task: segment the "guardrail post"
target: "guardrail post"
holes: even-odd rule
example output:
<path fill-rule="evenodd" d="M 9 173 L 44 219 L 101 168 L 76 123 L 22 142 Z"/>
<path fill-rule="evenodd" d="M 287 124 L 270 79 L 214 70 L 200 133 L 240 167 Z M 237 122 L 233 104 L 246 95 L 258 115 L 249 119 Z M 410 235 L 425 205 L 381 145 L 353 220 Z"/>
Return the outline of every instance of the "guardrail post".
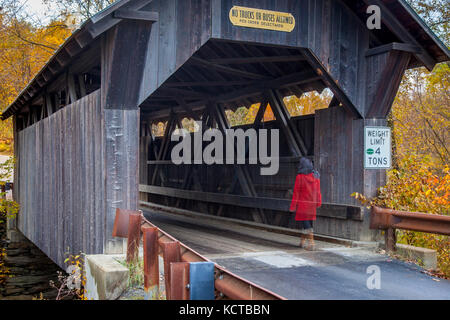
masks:
<path fill-rule="evenodd" d="M 128 236 L 129 215 L 129 211 L 124 209 L 116 208 L 116 214 L 114 222 L 112 236 L 115 237 L 127 238 Z"/>
<path fill-rule="evenodd" d="M 144 288 L 146 295 L 147 300 L 153 300 L 158 299 L 159 293 L 159 259 L 158 252 L 159 254 L 158 235 L 158 228 L 154 227 L 142 227 L 143 235 L 143 247 L 144 269 Z"/>
<path fill-rule="evenodd" d="M 170 263 L 170 290 L 170 294 L 171 300 L 189 300 L 189 263 L 185 262 L 178 262 L 174 263 Z"/>
<path fill-rule="evenodd" d="M 189 267 L 190 291 L 190 300 L 215 300 L 214 287 L 215 280 L 214 277 L 214 266 L 215 266 L 213 262 L 192 262 Z"/>
<path fill-rule="evenodd" d="M 139 213 L 131 213 L 129 216 L 128 234 L 127 251 L 127 263 L 133 263 L 138 261 L 139 247 L 140 238 L 141 232 L 141 225 L 142 215 Z"/>
<path fill-rule="evenodd" d="M 164 268 L 165 285 L 166 293 L 166 299 L 171 301 L 171 294 L 170 285 L 171 281 L 170 272 L 170 264 L 176 262 L 180 262 L 181 260 L 180 246 L 179 242 L 163 242 L 162 245 L 163 252 Z"/>
<path fill-rule="evenodd" d="M 385 244 L 386 250 L 387 252 L 391 252 L 396 250 L 396 233 L 394 228 L 389 228 L 385 230 Z"/>

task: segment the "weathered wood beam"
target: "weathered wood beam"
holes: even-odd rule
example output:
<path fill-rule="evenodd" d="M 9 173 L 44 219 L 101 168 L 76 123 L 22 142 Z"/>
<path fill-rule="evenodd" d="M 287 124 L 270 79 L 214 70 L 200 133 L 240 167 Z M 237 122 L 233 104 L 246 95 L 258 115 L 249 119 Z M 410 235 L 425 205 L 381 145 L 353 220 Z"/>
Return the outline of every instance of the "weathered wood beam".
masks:
<path fill-rule="evenodd" d="M 83 48 L 75 39 L 72 39 L 66 43 L 65 48 L 66 51 L 69 55 L 72 58 L 81 52 Z"/>
<path fill-rule="evenodd" d="M 306 155 L 306 148 L 297 141 L 295 134 L 290 123 L 288 115 L 282 110 L 283 106 L 279 96 L 274 90 L 269 90 L 265 92 L 266 98 L 270 105 L 274 114 L 275 118 L 284 134 L 286 138 L 292 155 L 295 156 L 299 156 Z"/>
<path fill-rule="evenodd" d="M 226 205 L 246 207 L 247 208 L 255 208 L 279 211 L 285 212 L 289 212 L 289 208 L 291 203 L 291 199 L 274 198 L 264 197 L 255 197 L 243 195 L 237 195 L 220 193 L 186 190 L 175 188 L 144 185 L 139 185 L 139 191 L 154 194 L 191 200 L 217 203 Z M 317 215 L 322 216 L 331 216 L 337 218 L 346 219 L 361 220 L 361 208 L 356 206 L 352 206 L 336 204 L 323 203 L 321 208 L 317 208 Z"/>
<path fill-rule="evenodd" d="M 245 195 L 252 197 L 257 197 L 256 189 L 254 187 L 250 175 L 247 170 L 245 166 L 238 165 L 234 165 L 236 172 L 241 188 Z M 211 114 L 215 119 L 218 125 L 218 129 L 223 133 L 230 128 L 225 112 L 220 104 L 213 103 L 209 103 L 207 107 Z M 263 222 L 265 219 L 262 211 L 252 210 L 252 214 L 255 221 L 259 222 Z"/>
<path fill-rule="evenodd" d="M 148 129 L 147 133 L 150 138 L 150 148 L 152 149 L 155 159 L 158 159 L 159 150 L 158 147 L 155 142 L 155 138 L 151 130 L 151 125 L 147 125 L 147 129 Z M 161 170 L 159 170 L 159 174 L 162 184 L 164 185 L 167 179 L 165 176 L 163 171 Z M 164 160 L 160 160 L 161 162 Z"/>
<path fill-rule="evenodd" d="M 278 102 L 280 111 L 282 112 L 283 116 L 287 119 L 288 123 L 289 126 L 292 132 L 293 133 L 302 156 L 306 156 L 307 154 L 307 150 L 306 145 L 302 137 L 294 123 L 291 120 L 291 116 L 288 110 L 284 101 L 283 97 L 278 90 L 272 90 L 274 95 L 277 97 L 276 102 Z"/>
<path fill-rule="evenodd" d="M 321 76 L 323 81 L 336 97 L 343 105 L 346 111 L 351 115 L 356 118 L 362 118 L 362 115 L 345 93 L 342 89 L 335 81 L 330 75 L 326 69 L 319 61 L 317 57 L 308 49 L 300 49 L 307 59 L 309 63 L 316 71 L 319 76 Z"/>
<path fill-rule="evenodd" d="M 410 52 L 391 51 L 388 56 L 386 65 L 385 65 L 376 88 L 376 92 L 371 104 L 366 114 L 366 118 L 386 118 L 390 110 L 393 103 L 403 75 L 409 63 L 411 56 Z"/>
<path fill-rule="evenodd" d="M 263 120 L 263 118 L 267 108 L 268 102 L 267 100 L 263 100 L 260 105 L 256 116 L 254 122 L 254 127 L 258 127 Z"/>
<path fill-rule="evenodd" d="M 340 103 L 336 97 L 334 95 L 333 97 L 329 104 L 328 108 L 334 107 L 338 107 L 340 104 Z"/>
<path fill-rule="evenodd" d="M 113 13 L 113 17 L 119 19 L 144 20 L 143 21 L 157 22 L 159 18 L 159 13 L 157 12 L 141 11 L 129 9 L 119 9 Z"/>
<path fill-rule="evenodd" d="M 38 75 L 36 78 L 36 81 L 39 86 L 42 87 L 45 85 L 45 80 L 42 75 Z"/>
<path fill-rule="evenodd" d="M 298 85 L 315 81 L 322 78 L 317 76 L 314 72 L 308 70 L 292 74 L 275 79 L 270 80 L 266 81 L 259 81 L 252 85 L 238 90 L 215 97 L 215 100 L 219 102 L 225 102 L 232 101 L 238 98 L 250 97 L 260 92 L 266 88 L 279 88 L 284 86 L 288 86 L 294 84 Z"/>
<path fill-rule="evenodd" d="M 61 65 L 57 59 L 52 59 L 50 63 L 47 65 L 47 69 L 54 75 L 56 74 L 60 71 L 62 66 Z"/>
<path fill-rule="evenodd" d="M 271 56 L 253 57 L 231 58 L 209 59 L 206 61 L 216 64 L 242 64 L 257 63 L 280 62 L 285 62 L 304 61 L 305 57 L 302 55 L 291 55 L 287 56 Z"/>
<path fill-rule="evenodd" d="M 133 1 L 128 0 L 124 1 L 119 1 L 115 4 L 99 14 L 91 18 L 90 23 L 86 28 L 92 37 L 95 38 L 106 31 L 113 27 L 122 21 L 123 19 L 116 18 L 113 16 L 115 11 L 121 9 L 134 10 L 138 10 L 142 8 L 151 2 L 151 0 L 135 0 Z"/>
<path fill-rule="evenodd" d="M 387 27 L 393 33 L 403 42 L 411 44 L 420 48 L 421 52 L 415 54 L 416 58 L 422 62 L 429 71 L 433 69 L 436 62 L 419 43 L 411 34 L 400 22 L 394 15 L 385 5 L 381 0 L 362 0 L 368 5 L 378 5 L 381 9 L 381 17 L 382 21 Z"/>
<path fill-rule="evenodd" d="M 86 85 L 84 80 L 84 76 L 81 74 L 79 74 L 78 77 L 78 81 L 80 89 L 80 93 L 81 97 L 82 97 L 86 96 L 87 92 L 86 94 Z"/>
<path fill-rule="evenodd" d="M 163 87 L 158 90 L 156 97 L 166 96 L 164 94 L 164 93 L 168 93 L 176 99 L 176 96 L 190 97 L 204 99 L 212 98 L 207 94 L 205 93 L 192 90 L 187 90 L 175 88 L 165 88 Z"/>
<path fill-rule="evenodd" d="M 47 116 L 50 116 L 53 112 L 53 104 L 51 96 L 49 93 L 46 93 L 45 96 L 45 105 L 47 112 Z"/>
<path fill-rule="evenodd" d="M 160 149 L 157 158 L 157 160 L 162 160 L 166 157 L 168 149 L 168 147 L 170 143 L 170 137 L 173 131 L 174 131 L 176 120 L 175 122 L 175 118 L 172 114 L 172 116 L 169 120 L 166 126 L 165 131 Z M 154 170 L 153 175 L 151 182 L 152 185 L 155 185 L 159 169 L 161 169 L 157 165 Z"/>
<path fill-rule="evenodd" d="M 254 81 L 244 80 L 240 81 L 207 81 L 175 82 L 165 84 L 165 86 L 172 87 L 192 87 L 196 86 L 203 87 L 214 87 L 219 86 L 217 87 L 228 86 L 234 86 L 249 85 L 253 83 L 254 83 Z"/>
<path fill-rule="evenodd" d="M 60 64 L 60 68 L 64 67 L 65 66 L 70 62 L 71 58 L 71 57 L 64 47 L 62 47 L 56 55 L 55 58 L 58 62 Z"/>
<path fill-rule="evenodd" d="M 68 93 L 67 95 L 70 99 L 70 103 L 72 103 L 78 100 L 78 99 L 75 86 L 75 80 L 74 77 L 76 76 L 70 73 L 67 73 L 67 85 Z M 67 102 L 66 100 L 66 104 L 68 104 Z"/>
<path fill-rule="evenodd" d="M 47 67 L 46 69 L 44 69 L 41 75 L 42 75 L 42 76 L 46 83 L 47 82 L 52 78 L 52 74 L 50 70 L 49 71 Z"/>
<path fill-rule="evenodd" d="M 262 75 L 249 72 L 238 69 L 228 67 L 217 64 L 212 63 L 206 60 L 195 57 L 191 57 L 189 61 L 198 65 L 206 67 L 212 68 L 220 72 L 228 73 L 246 78 L 263 80 L 261 79 L 268 79 L 268 77 Z"/>
<path fill-rule="evenodd" d="M 422 52 L 421 48 L 414 45 L 409 44 L 405 43 L 400 43 L 395 42 L 388 44 L 379 46 L 374 48 L 368 49 L 365 54 L 366 57 L 383 53 L 388 52 L 394 50 L 408 52 L 415 54 L 418 54 Z"/>
<path fill-rule="evenodd" d="M 268 88 L 275 88 L 275 89 L 286 86 L 293 83 L 299 85 L 320 80 L 321 80 L 321 77 L 311 70 L 304 71 L 292 74 L 275 79 L 264 81 L 254 81 L 252 85 L 239 89 L 224 94 L 199 101 L 195 101 L 191 103 L 185 104 L 191 108 L 200 107 L 202 108 L 206 104 L 208 100 L 212 100 L 221 103 L 231 102 L 248 97 L 254 97 L 258 95 L 262 95 L 263 91 Z M 169 116 L 170 110 L 161 110 L 152 112 L 142 111 L 142 112 L 153 118 L 153 116 L 157 118 Z M 171 108 L 175 113 L 184 112 L 183 107 L 175 107 Z"/>
<path fill-rule="evenodd" d="M 266 56 L 257 52 L 251 52 L 247 50 L 247 46 L 235 43 L 233 44 L 226 42 L 221 42 L 219 48 L 213 41 L 211 44 L 211 49 L 215 52 L 221 52 L 227 57 L 242 57 L 242 52 L 246 52 L 248 56 Z M 265 70 L 272 77 L 276 77 L 276 73 L 275 75 L 268 72 L 266 68 L 264 68 L 265 64 L 248 64 L 245 66 L 247 71 L 254 73 L 259 74 L 261 69 Z M 222 56 L 217 56 L 205 55 L 212 59 L 219 59 L 224 57 Z M 240 51 L 236 50 L 236 45 L 242 50 Z"/>
<path fill-rule="evenodd" d="M 196 119 L 196 115 L 193 112 L 191 108 L 187 105 L 185 100 L 181 97 L 177 96 L 176 100 L 177 102 L 186 112 L 192 119 Z"/>
<path fill-rule="evenodd" d="M 259 65 L 269 74 L 273 77 L 275 78 L 280 76 L 284 74 L 284 73 L 276 64 L 269 62 L 265 62 L 267 63 L 260 63 Z M 241 49 L 253 56 L 264 56 L 260 49 L 255 46 L 249 46 L 242 44 L 240 44 Z"/>

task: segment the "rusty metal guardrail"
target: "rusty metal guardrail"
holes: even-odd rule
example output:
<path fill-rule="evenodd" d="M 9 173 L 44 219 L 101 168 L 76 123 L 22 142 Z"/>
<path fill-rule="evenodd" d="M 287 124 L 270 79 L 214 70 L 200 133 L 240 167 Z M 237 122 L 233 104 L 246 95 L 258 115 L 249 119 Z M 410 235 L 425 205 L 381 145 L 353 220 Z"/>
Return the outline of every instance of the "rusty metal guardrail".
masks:
<path fill-rule="evenodd" d="M 150 297 L 156 297 L 159 290 L 159 264 L 158 255 L 162 256 L 164 261 L 164 274 L 167 299 L 176 300 L 189 300 L 188 289 L 189 279 L 189 263 L 196 262 L 212 262 L 154 225 L 144 217 L 141 211 L 135 211 L 116 209 L 116 215 L 113 230 L 113 237 L 119 237 L 128 238 L 127 253 L 127 261 L 130 262 L 137 257 L 141 234 L 143 238 L 144 268 L 144 288 Z M 215 299 L 246 300 L 285 300 L 285 298 L 259 286 L 232 273 L 214 263 L 214 275 Z"/>
<path fill-rule="evenodd" d="M 380 229 L 385 231 L 385 238 L 386 250 L 391 251 L 395 250 L 396 237 L 395 236 L 395 229 L 399 229 L 431 233 L 446 235 L 450 235 L 450 216 L 413 212 L 400 211 L 373 206 L 371 210 L 370 229 Z"/>

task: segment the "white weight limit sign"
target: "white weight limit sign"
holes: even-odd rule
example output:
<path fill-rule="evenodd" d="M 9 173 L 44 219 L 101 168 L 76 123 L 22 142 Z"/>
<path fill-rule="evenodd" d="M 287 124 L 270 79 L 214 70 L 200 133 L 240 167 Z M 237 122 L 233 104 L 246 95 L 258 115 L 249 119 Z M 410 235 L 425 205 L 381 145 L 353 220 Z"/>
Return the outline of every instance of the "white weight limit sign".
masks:
<path fill-rule="evenodd" d="M 373 126 L 368 126 L 364 128 L 364 167 L 367 169 L 387 169 L 391 168 L 391 130 L 389 127 Z"/>

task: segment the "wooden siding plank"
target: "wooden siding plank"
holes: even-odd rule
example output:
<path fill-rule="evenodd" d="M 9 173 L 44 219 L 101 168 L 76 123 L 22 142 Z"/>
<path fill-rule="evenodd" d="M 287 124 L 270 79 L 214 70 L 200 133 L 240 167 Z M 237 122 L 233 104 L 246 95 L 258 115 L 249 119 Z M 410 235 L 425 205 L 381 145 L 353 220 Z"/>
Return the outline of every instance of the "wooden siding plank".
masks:
<path fill-rule="evenodd" d="M 103 253 L 105 223 L 103 207 L 103 201 L 105 185 L 105 174 L 102 168 L 103 155 L 102 142 L 103 119 L 100 103 L 100 91 L 98 90 L 70 105 L 57 111 L 48 117 L 19 132 L 18 139 L 20 169 L 18 173 L 20 181 L 18 193 L 21 210 L 18 225 L 19 229 L 59 266 L 64 267 L 65 253 Z"/>

